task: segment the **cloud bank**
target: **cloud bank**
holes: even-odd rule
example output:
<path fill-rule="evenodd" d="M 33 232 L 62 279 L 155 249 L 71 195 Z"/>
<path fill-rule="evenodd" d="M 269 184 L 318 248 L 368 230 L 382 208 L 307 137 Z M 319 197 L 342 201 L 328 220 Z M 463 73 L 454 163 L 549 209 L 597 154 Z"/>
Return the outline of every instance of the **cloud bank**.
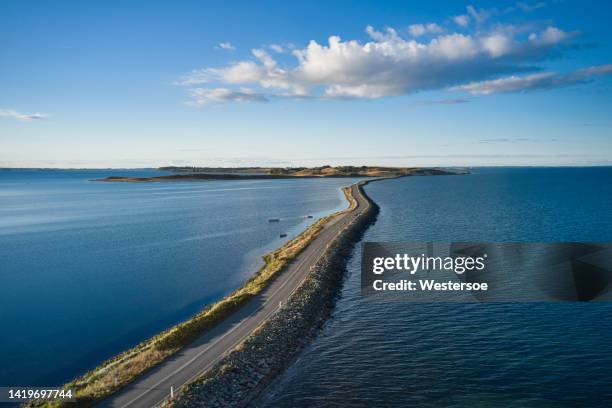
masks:
<path fill-rule="evenodd" d="M 496 93 L 521 92 L 567 86 L 578 83 L 584 83 L 596 76 L 603 75 L 612 74 L 612 64 L 607 64 L 578 70 L 568 74 L 560 74 L 553 72 L 540 73 L 524 76 L 511 76 L 497 79 L 478 82 L 474 82 L 464 85 L 452 87 L 449 90 L 456 91 L 462 91 L 477 95 L 488 95 Z"/>
<path fill-rule="evenodd" d="M 32 113 L 28 114 L 26 113 L 21 113 L 15 110 L 11 109 L 0 109 L 0 117 L 5 117 L 25 121 L 37 120 L 47 118 L 49 115 L 45 113 Z"/>
<path fill-rule="evenodd" d="M 345 40 L 332 34 L 325 44 L 312 40 L 303 48 L 295 47 L 288 58 L 283 47 L 275 45 L 267 47 L 280 55 L 274 57 L 263 48 L 253 49 L 249 59 L 240 60 L 226 66 L 197 69 L 184 76 L 178 84 L 191 87 L 192 104 L 203 105 L 233 101 L 265 102 L 273 98 L 370 99 L 409 94 L 429 90 L 447 90 L 482 95 L 504 92 L 517 92 L 551 88 L 585 81 L 595 76 L 611 73 L 607 65 L 580 70 L 565 75 L 542 71 L 542 62 L 575 47 L 575 40 L 580 34 L 575 31 L 567 31 L 552 25 L 537 28 L 533 25 L 514 26 L 491 21 L 494 17 L 504 13 L 495 9 L 477 9 L 469 5 L 465 13 L 451 18 L 446 26 L 431 22 L 411 25 L 402 31 L 390 28 L 380 31 L 368 25 L 365 30 L 368 37 L 366 41 L 354 39 Z M 531 12 L 544 6 L 542 2 L 530 5 L 521 2 L 517 6 L 506 10 Z"/>
<path fill-rule="evenodd" d="M 225 88 L 193 88 L 190 92 L 193 99 L 189 104 L 196 106 L 201 106 L 229 101 L 240 102 L 266 102 L 269 100 L 262 94 L 256 93 L 248 89 L 243 89 L 239 91 L 236 91 Z"/>

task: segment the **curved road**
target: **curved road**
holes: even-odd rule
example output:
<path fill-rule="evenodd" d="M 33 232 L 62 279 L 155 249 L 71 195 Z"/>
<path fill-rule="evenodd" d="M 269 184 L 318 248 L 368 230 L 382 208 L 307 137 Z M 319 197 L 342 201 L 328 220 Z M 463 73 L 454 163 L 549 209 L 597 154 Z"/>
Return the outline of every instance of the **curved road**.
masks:
<path fill-rule="evenodd" d="M 154 407 L 169 396 L 171 387 L 176 390 L 212 367 L 226 355 L 243 341 L 259 326 L 278 310 L 280 304 L 284 304 L 293 292 L 297 288 L 324 253 L 329 243 L 349 225 L 350 221 L 362 213 L 370 206 L 370 202 L 361 192 L 356 183 L 351 188 L 352 194 L 357 202 L 357 208 L 344 212 L 327 223 L 319 234 L 266 289 L 227 319 L 193 343 L 162 362 L 127 386 L 100 403 L 98 407 L 117 407 L 144 408 Z"/>

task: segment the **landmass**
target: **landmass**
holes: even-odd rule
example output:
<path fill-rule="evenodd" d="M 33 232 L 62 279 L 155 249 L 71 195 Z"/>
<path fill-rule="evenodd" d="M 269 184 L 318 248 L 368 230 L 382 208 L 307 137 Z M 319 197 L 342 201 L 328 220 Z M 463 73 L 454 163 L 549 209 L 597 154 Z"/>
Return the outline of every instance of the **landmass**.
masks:
<path fill-rule="evenodd" d="M 226 168 L 200 167 L 161 167 L 157 170 L 177 173 L 163 176 L 143 177 L 113 176 L 93 181 L 116 182 L 150 182 L 173 181 L 199 181 L 222 180 L 276 179 L 307 178 L 335 178 L 358 177 L 374 177 L 378 178 L 399 177 L 411 175 L 445 175 L 462 174 L 464 170 L 449 170 L 437 168 L 393 167 L 369 166 L 331 166 L 327 165 L 316 167 L 287 167 L 283 168 L 265 167 Z"/>
<path fill-rule="evenodd" d="M 158 406 L 182 408 L 195 406 L 238 407 L 246 406 L 259 397 L 274 377 L 290 364 L 315 335 L 331 312 L 342 283 L 346 264 L 353 246 L 376 217 L 379 208 L 365 193 L 362 186 L 373 181 L 405 176 L 463 174 L 442 169 L 371 167 L 324 167 L 288 169 L 269 169 L 268 174 L 247 173 L 246 177 L 265 175 L 275 178 L 322 177 L 373 177 L 343 188 L 348 204 L 346 209 L 318 220 L 298 236 L 264 257 L 265 265 L 239 289 L 207 307 L 190 319 L 176 325 L 105 362 L 63 387 L 75 391 L 76 402 L 29 401 L 25 407 L 67 407 Z M 161 177 L 162 182 L 166 177 L 211 175 L 200 173 L 195 172 Z M 245 177 L 230 173 L 212 175 L 222 176 Z M 286 174 L 272 174 L 281 171 Z"/>

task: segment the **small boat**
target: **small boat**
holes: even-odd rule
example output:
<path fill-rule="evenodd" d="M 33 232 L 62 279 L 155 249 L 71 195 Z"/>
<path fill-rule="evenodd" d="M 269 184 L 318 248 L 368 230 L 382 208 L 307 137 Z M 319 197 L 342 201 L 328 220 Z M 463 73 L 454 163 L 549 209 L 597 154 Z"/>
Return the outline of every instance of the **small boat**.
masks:
<path fill-rule="evenodd" d="M 276 218 L 272 218 L 267 221 L 271 223 L 276 222 L 280 222 L 280 219 Z"/>
<path fill-rule="evenodd" d="M 314 217 L 311 215 L 307 215 L 307 218 L 311 219 Z"/>
<path fill-rule="evenodd" d="M 282 233 L 281 235 L 280 233 L 280 238 L 283 238 L 287 236 L 287 234 L 286 233 Z"/>

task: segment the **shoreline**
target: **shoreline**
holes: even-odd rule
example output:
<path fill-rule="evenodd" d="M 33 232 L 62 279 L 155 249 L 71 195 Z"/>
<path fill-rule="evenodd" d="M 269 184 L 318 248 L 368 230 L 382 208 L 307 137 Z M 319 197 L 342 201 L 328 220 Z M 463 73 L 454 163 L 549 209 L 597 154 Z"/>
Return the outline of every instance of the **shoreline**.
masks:
<path fill-rule="evenodd" d="M 316 275 L 315 271 L 323 269 L 321 262 L 331 265 L 343 265 L 349 256 L 342 248 L 357 242 L 360 235 L 375 217 L 379 207 L 365 194 L 362 187 L 370 182 L 406 176 L 401 176 L 383 177 L 364 180 L 343 188 L 349 207 L 318 220 L 295 238 L 279 248 L 264 256 L 265 265 L 249 279 L 240 288 L 214 303 L 207 306 L 195 316 L 143 341 L 134 347 L 104 362 L 97 367 L 74 380 L 67 383 L 63 387 L 72 389 L 77 397 L 77 402 L 69 404 L 73 407 L 92 406 L 119 398 L 144 377 L 149 377 L 153 371 L 160 372 L 170 358 L 185 349 L 193 348 L 192 343 L 221 327 L 235 316 L 271 285 L 274 285 L 280 275 L 288 268 L 293 268 L 292 264 L 293 258 L 307 256 L 302 252 L 322 251 L 320 242 L 316 245 L 312 245 L 321 233 L 329 234 L 330 230 L 338 229 L 336 224 L 349 225 L 345 227 L 331 239 L 323 239 L 324 250 L 294 291 L 300 289 Z M 236 350 L 236 346 L 252 336 L 261 328 L 255 325 L 237 344 L 226 349 L 224 355 L 231 354 Z M 351 218 L 351 214 L 358 206 L 359 197 L 350 191 L 354 188 L 367 203 L 367 208 Z M 60 402 L 33 402 L 24 406 L 60 407 L 69 405 Z M 305 333 L 314 329 L 313 336 L 324 320 L 312 324 L 310 329 L 305 329 Z M 343 271 L 338 275 L 337 270 L 332 276 L 343 276 L 344 266 L 335 269 Z M 194 378 L 190 378 L 174 387 L 179 388 Z M 264 327 L 269 320 L 269 316 L 259 324 Z M 165 391 L 158 401 L 162 401 L 169 393 Z M 327 305 L 323 310 L 331 310 L 332 305 Z M 323 292 L 332 288 L 319 288 Z M 212 368 L 207 368 L 205 372 L 211 372 Z M 449 174 L 443 172 L 433 174 Z M 294 350 L 302 350 L 299 346 Z M 306 334 L 302 339 L 309 338 Z M 345 242 L 341 246 L 338 242 Z"/>
<path fill-rule="evenodd" d="M 233 407 L 238 408 L 251 406 L 264 396 L 266 389 L 285 371 L 316 336 L 332 313 L 335 303 L 343 284 L 347 265 L 352 251 L 370 225 L 374 223 L 379 211 L 379 206 L 364 192 L 363 187 L 371 182 L 392 179 L 390 178 L 380 178 L 358 182 L 354 185 L 361 196 L 369 205 L 359 214 L 329 243 L 325 252 L 287 302 L 277 313 L 258 327 L 248 338 L 213 367 L 183 387 L 172 400 L 168 398 L 160 405 L 165 408 L 217 407 Z M 351 196 L 353 200 L 359 199 Z"/>
<path fill-rule="evenodd" d="M 239 310 L 252 299 L 274 282 L 286 269 L 294 257 L 303 252 L 325 227 L 329 222 L 352 210 L 352 202 L 346 190 L 351 186 L 343 188 L 349 207 L 317 220 L 296 237 L 277 249 L 263 256 L 265 264 L 238 289 L 212 304 L 206 306 L 195 316 L 166 330 L 107 360 L 83 375 L 65 384 L 64 388 L 73 390 L 77 397 L 77 401 L 68 403 L 47 401 L 43 402 L 35 401 L 24 404 L 25 407 L 88 407 L 97 405 L 149 372 L 211 330 L 222 324 L 224 320 Z"/>
<path fill-rule="evenodd" d="M 288 179 L 310 179 L 333 178 L 379 178 L 383 179 L 388 178 L 408 176 L 451 175 L 461 174 L 463 173 L 453 172 L 437 168 L 386 168 L 383 170 L 379 169 L 373 173 L 369 170 L 360 172 L 354 171 L 339 173 L 323 173 L 310 169 L 282 174 L 271 173 L 265 174 L 233 173 L 226 172 L 222 173 L 210 172 L 206 173 L 190 172 L 182 174 L 174 174 L 161 176 L 143 177 L 111 176 L 100 179 L 94 179 L 90 181 L 114 183 L 139 183 L 162 182 L 185 181 L 203 181 L 226 180 L 265 180 Z"/>

